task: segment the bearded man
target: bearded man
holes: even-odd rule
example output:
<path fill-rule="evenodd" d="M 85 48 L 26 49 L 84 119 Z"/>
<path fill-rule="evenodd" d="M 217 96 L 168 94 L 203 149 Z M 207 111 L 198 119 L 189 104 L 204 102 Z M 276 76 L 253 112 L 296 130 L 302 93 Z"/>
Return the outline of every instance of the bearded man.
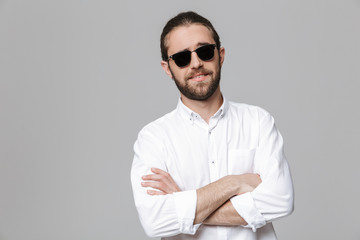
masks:
<path fill-rule="evenodd" d="M 131 178 L 135 203 L 143 227 L 148 236 L 166 239 L 229 239 L 268 240 L 277 238 L 271 222 L 292 213 L 294 200 L 292 180 L 288 164 L 283 153 L 283 140 L 275 125 L 273 117 L 266 111 L 259 107 L 227 101 L 220 89 L 221 68 L 225 58 L 225 49 L 221 46 L 219 37 L 212 24 L 205 18 L 193 12 L 183 12 L 168 21 L 163 30 L 161 40 L 162 67 L 168 76 L 173 79 L 180 92 L 180 97 L 176 109 L 144 127 L 140 132 L 134 146 L 135 154 L 131 171 Z"/>

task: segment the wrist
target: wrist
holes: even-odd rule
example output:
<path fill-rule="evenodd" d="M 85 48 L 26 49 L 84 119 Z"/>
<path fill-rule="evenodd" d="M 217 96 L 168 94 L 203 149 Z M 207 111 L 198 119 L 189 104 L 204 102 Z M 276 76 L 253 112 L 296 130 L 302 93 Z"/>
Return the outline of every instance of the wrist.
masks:
<path fill-rule="evenodd" d="M 232 197 L 239 194 L 239 193 L 242 189 L 241 183 L 240 178 L 239 180 L 240 175 L 228 175 L 221 179 L 225 182 L 222 183 L 222 187 L 223 185 L 224 189 L 227 189 L 228 198 L 230 199 Z"/>
<path fill-rule="evenodd" d="M 248 192 L 252 192 L 261 182 L 261 179 L 259 175 L 257 174 L 245 173 L 247 174 L 238 175 L 239 178 L 238 183 L 238 191 L 236 195 L 240 195 Z"/>

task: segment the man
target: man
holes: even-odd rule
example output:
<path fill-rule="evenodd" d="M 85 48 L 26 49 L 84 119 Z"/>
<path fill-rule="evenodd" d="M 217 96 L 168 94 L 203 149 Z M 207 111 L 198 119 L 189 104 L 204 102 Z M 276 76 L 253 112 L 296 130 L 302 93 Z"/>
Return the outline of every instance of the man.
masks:
<path fill-rule="evenodd" d="M 135 153 L 131 173 L 132 184 L 135 202 L 141 222 L 148 236 L 166 239 L 277 239 L 271 221 L 290 214 L 293 210 L 293 190 L 291 177 L 288 165 L 283 153 L 283 140 L 275 126 L 273 118 L 264 110 L 258 107 L 230 102 L 223 97 L 219 87 L 221 67 L 224 61 L 225 51 L 221 46 L 219 37 L 212 25 L 208 20 L 193 12 L 184 12 L 171 19 L 164 27 L 161 39 L 162 67 L 168 76 L 174 80 L 180 92 L 180 98 L 176 109 L 170 113 L 149 124 L 141 130 L 134 146 Z"/>

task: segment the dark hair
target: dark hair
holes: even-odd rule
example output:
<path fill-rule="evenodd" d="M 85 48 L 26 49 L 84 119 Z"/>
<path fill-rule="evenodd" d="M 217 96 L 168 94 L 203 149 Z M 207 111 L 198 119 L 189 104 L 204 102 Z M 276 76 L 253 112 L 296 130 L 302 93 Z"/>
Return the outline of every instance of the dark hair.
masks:
<path fill-rule="evenodd" d="M 180 13 L 176 16 L 169 20 L 164 27 L 162 32 L 160 42 L 161 54 L 162 60 L 166 61 L 168 58 L 168 53 L 167 55 L 168 47 L 166 42 L 166 38 L 169 33 L 175 28 L 180 26 L 194 24 L 196 23 L 201 24 L 209 29 L 212 34 L 214 41 L 215 39 L 216 46 L 219 51 L 220 47 L 220 39 L 216 31 L 210 21 L 196 13 L 191 11 L 187 11 L 189 12 L 184 12 Z"/>

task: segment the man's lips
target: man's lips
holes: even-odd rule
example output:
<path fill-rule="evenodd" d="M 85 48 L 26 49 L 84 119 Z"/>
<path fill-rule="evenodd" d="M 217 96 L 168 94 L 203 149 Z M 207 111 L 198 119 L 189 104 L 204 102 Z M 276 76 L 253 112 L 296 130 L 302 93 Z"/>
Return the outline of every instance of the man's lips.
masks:
<path fill-rule="evenodd" d="M 198 82 L 203 81 L 207 79 L 208 73 L 200 73 L 196 74 L 190 77 L 189 80 Z"/>

